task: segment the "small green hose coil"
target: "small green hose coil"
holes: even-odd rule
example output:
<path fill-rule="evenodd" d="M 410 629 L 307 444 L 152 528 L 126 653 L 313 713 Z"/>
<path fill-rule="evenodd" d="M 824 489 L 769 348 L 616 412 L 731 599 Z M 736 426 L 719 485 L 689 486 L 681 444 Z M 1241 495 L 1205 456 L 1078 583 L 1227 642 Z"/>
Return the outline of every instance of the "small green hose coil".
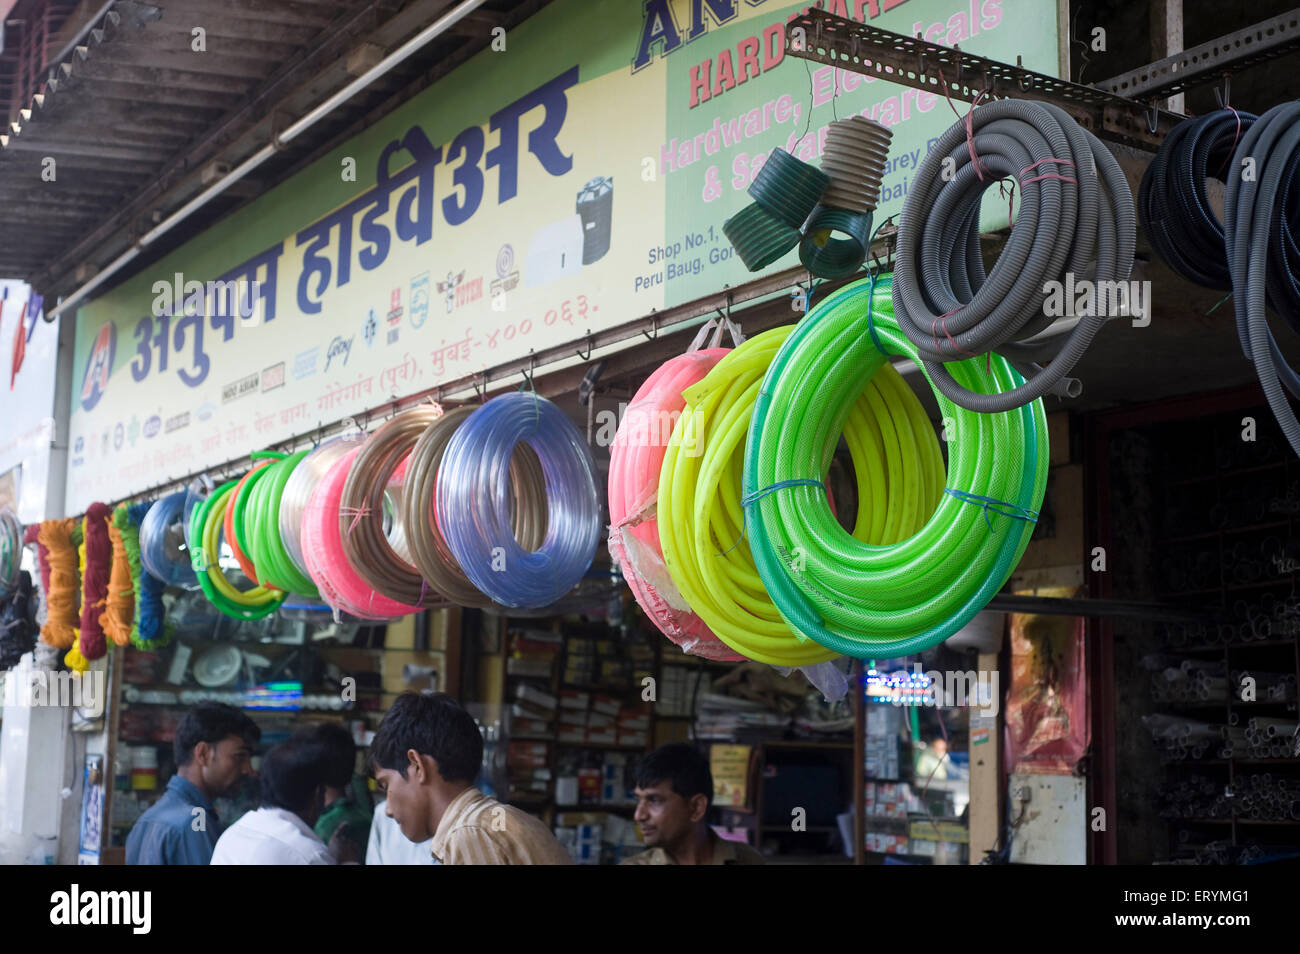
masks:
<path fill-rule="evenodd" d="M 751 203 L 723 223 L 722 230 L 749 271 L 756 272 L 778 260 L 794 248 L 800 242 L 800 234 L 796 228 L 792 228 L 775 219 L 757 203 Z"/>
<path fill-rule="evenodd" d="M 770 153 L 748 189 L 749 195 L 769 214 L 778 221 L 795 230 L 800 230 L 831 182 L 831 177 L 819 169 L 794 157 L 778 147 Z"/>
<path fill-rule="evenodd" d="M 847 277 L 858 271 L 866 259 L 871 231 L 872 213 L 857 213 L 819 206 L 809 220 L 800 245 L 800 260 L 815 277 L 832 280 Z M 835 233 L 843 234 L 847 238 L 834 238 Z"/>

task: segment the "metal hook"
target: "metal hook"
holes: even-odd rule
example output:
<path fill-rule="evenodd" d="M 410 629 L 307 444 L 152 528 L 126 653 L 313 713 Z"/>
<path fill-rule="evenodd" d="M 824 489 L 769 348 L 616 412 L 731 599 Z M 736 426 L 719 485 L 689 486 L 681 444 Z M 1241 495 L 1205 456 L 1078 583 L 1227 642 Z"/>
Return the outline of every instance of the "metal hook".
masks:
<path fill-rule="evenodd" d="M 1033 79 L 1023 71 L 1023 59 L 1022 55 L 1017 55 L 1017 61 L 1016 66 L 1019 73 L 1017 77 L 1017 85 L 1021 91 L 1027 92 L 1033 89 Z"/>
<path fill-rule="evenodd" d="M 643 330 L 642 334 L 649 340 L 656 340 L 659 331 L 658 326 L 658 317 L 652 309 L 651 320 L 651 331 L 647 332 Z"/>
<path fill-rule="evenodd" d="M 1153 103 L 1146 112 L 1147 126 L 1150 134 L 1155 135 L 1158 127 L 1158 109 Z"/>
<path fill-rule="evenodd" d="M 533 379 L 533 374 L 535 370 L 535 354 L 533 349 L 529 350 L 529 368 L 527 372 L 521 371 L 528 389 L 536 393 L 536 390 Z"/>
<path fill-rule="evenodd" d="M 322 432 L 322 422 L 318 420 L 318 425 L 316 435 L 313 444 L 314 447 L 319 447 L 321 442 Z"/>
<path fill-rule="evenodd" d="M 1223 76 L 1224 85 L 1221 91 L 1218 87 L 1214 87 L 1214 94 L 1220 109 L 1230 109 L 1230 91 L 1231 75 L 1226 72 Z"/>
<path fill-rule="evenodd" d="M 394 394 L 390 394 L 391 403 L 390 410 L 387 420 L 390 421 L 396 416 L 398 403 L 398 397 Z"/>
<path fill-rule="evenodd" d="M 581 349 L 575 352 L 579 358 L 585 362 L 589 360 L 593 349 L 593 343 L 590 329 L 587 329 L 586 339 L 587 347 L 585 354 Z"/>
<path fill-rule="evenodd" d="M 484 398 L 485 384 L 483 390 L 480 389 L 479 382 L 479 373 L 475 372 L 473 375 L 471 384 L 480 404 L 484 403 Z"/>

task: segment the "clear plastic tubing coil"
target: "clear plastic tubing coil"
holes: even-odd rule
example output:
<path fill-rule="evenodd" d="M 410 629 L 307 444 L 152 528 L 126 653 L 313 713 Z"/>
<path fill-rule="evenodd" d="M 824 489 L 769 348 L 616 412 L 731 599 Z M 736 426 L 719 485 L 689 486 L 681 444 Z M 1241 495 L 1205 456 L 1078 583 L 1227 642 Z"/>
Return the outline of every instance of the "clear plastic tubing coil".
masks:
<path fill-rule="evenodd" d="M 575 586 L 590 567 L 602 528 L 594 462 L 586 442 L 568 417 L 553 403 L 533 392 L 516 392 L 495 397 L 472 414 L 451 437 L 439 472 L 436 496 L 437 518 L 450 549 L 473 584 L 497 603 L 516 608 L 547 607 Z M 514 491 L 510 485 L 509 472 L 513 449 L 524 441 L 535 451 L 545 476 L 548 521 L 546 534 L 539 549 L 530 553 L 522 548 L 512 532 Z"/>

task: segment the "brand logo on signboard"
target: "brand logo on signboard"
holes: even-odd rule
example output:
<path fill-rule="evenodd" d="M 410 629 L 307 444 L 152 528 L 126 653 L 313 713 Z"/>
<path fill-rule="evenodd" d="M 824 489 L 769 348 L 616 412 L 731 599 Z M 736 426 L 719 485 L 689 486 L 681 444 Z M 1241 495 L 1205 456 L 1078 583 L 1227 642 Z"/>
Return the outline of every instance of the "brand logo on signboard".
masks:
<path fill-rule="evenodd" d="M 392 289 L 390 296 L 390 307 L 387 315 L 387 319 L 390 326 L 394 326 L 400 323 L 400 319 L 403 313 L 403 308 L 401 302 L 401 291 L 400 286 Z"/>
<path fill-rule="evenodd" d="M 107 322 L 100 329 L 90 352 L 84 372 L 80 397 L 80 403 L 84 410 L 90 411 L 97 405 L 106 390 L 115 355 L 116 327 L 113 322 Z"/>
<path fill-rule="evenodd" d="M 438 283 L 438 290 L 444 297 L 447 309 L 449 314 L 455 309 L 482 298 L 483 281 L 482 276 L 468 281 L 465 277 L 466 272 L 462 270 L 458 273 L 449 272 L 446 280 Z"/>
<path fill-rule="evenodd" d="M 138 417 L 133 415 L 127 429 L 127 440 L 133 448 L 139 438 L 141 426 Z"/>
<path fill-rule="evenodd" d="M 227 403 L 257 392 L 260 379 L 260 375 L 257 371 L 234 382 L 224 385 L 222 389 L 222 402 Z"/>
<path fill-rule="evenodd" d="M 85 440 L 84 436 L 78 436 L 74 444 L 74 453 L 81 454 L 85 448 Z"/>
<path fill-rule="evenodd" d="M 419 328 L 424 324 L 428 316 L 429 302 L 430 272 L 426 271 L 412 277 L 410 293 L 410 316 L 412 328 Z"/>
<path fill-rule="evenodd" d="M 188 426 L 190 422 L 190 413 L 187 411 L 167 419 L 164 425 L 164 433 L 170 433 Z"/>
<path fill-rule="evenodd" d="M 363 340 L 365 341 L 367 348 L 370 348 L 377 333 L 378 326 L 374 309 L 373 308 L 368 311 L 367 317 L 363 323 Z"/>
<path fill-rule="evenodd" d="M 293 373 L 296 381 L 316 374 L 319 357 L 319 347 L 314 347 L 306 351 L 299 353 L 295 356 Z"/>
<path fill-rule="evenodd" d="M 161 428 L 162 424 L 160 415 L 153 415 L 146 420 L 143 427 L 143 434 L 146 439 L 150 439 L 157 435 Z"/>
<path fill-rule="evenodd" d="M 261 388 L 263 393 L 280 388 L 285 384 L 285 362 L 280 362 L 263 370 L 261 377 Z"/>
<path fill-rule="evenodd" d="M 512 290 L 518 285 L 520 276 L 518 270 L 514 268 L 514 255 L 512 245 L 503 243 L 498 253 L 496 261 L 496 268 L 497 278 L 490 283 L 490 293 L 494 298 L 498 295 Z"/>
<path fill-rule="evenodd" d="M 337 366 L 346 366 L 350 355 L 350 350 L 354 339 L 352 337 L 344 338 L 336 335 L 332 340 L 327 350 L 325 366 L 324 370 L 328 372 L 335 359 L 341 358 Z"/>
<path fill-rule="evenodd" d="M 209 420 L 214 414 L 217 408 L 212 403 L 208 402 L 198 408 L 196 413 L 200 421 L 204 421 Z"/>
<path fill-rule="evenodd" d="M 113 432 L 113 444 L 114 450 L 120 450 L 125 440 L 125 429 L 123 423 L 119 422 L 115 425 Z"/>
<path fill-rule="evenodd" d="M 438 282 L 437 287 L 438 292 L 444 296 L 447 314 L 451 314 L 456 305 L 456 290 L 463 281 L 466 273 L 462 271 L 457 274 L 449 272 L 445 281 Z"/>

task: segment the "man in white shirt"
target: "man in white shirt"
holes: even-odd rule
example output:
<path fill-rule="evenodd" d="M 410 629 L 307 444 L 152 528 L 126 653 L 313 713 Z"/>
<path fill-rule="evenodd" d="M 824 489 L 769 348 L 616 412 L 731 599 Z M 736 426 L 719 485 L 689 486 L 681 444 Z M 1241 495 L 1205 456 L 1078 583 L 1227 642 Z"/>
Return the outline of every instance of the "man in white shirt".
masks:
<path fill-rule="evenodd" d="M 435 865 L 440 863 L 432 855 L 433 838 L 419 843 L 411 842 L 405 837 L 396 821 L 386 813 L 386 800 L 375 807 L 365 859 L 366 865 Z"/>
<path fill-rule="evenodd" d="M 327 865 L 358 860 L 337 855 L 346 840 L 339 836 L 346 828 L 342 825 L 328 846 L 316 836 L 313 826 L 322 811 L 327 764 L 326 753 L 310 733 L 301 730 L 291 738 L 273 747 L 266 755 L 260 769 L 261 807 L 244 815 L 225 831 L 218 840 L 211 861 L 212 865 Z"/>

